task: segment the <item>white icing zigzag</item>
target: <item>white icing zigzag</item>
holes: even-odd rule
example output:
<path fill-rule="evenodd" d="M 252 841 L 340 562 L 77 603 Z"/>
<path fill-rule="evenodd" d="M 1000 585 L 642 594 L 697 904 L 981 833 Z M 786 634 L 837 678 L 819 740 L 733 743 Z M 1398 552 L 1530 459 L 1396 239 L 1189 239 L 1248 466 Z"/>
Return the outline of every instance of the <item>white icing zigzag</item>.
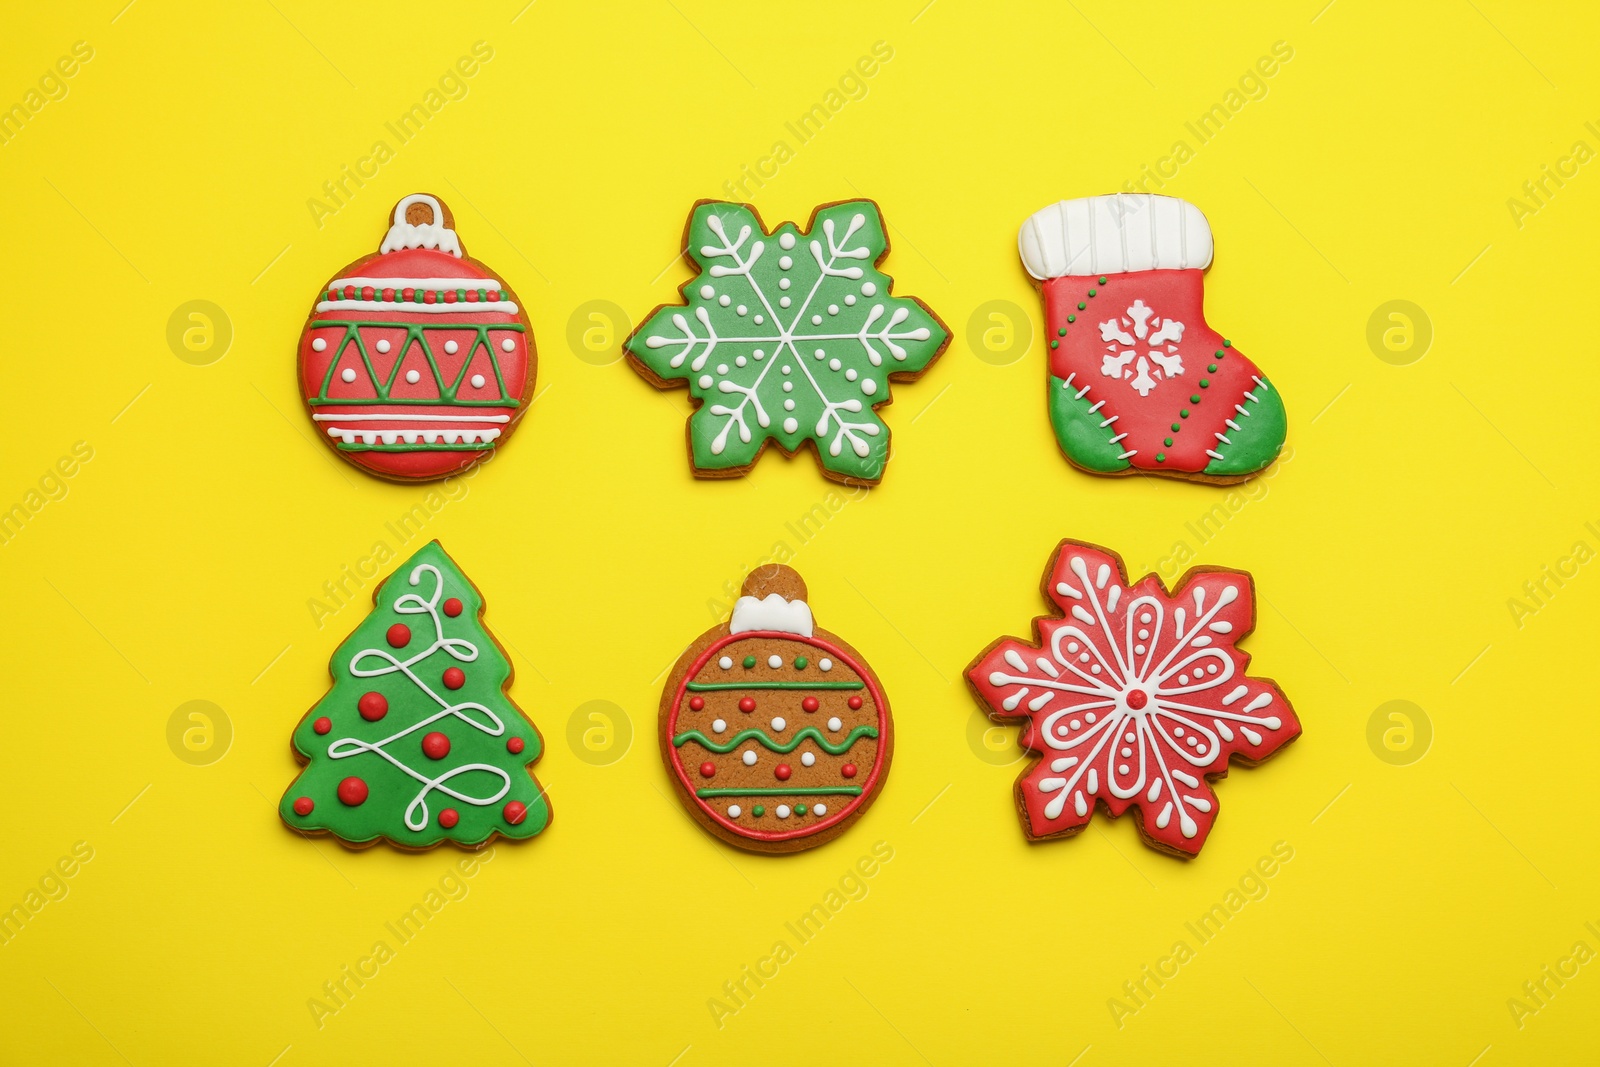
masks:
<path fill-rule="evenodd" d="M 764 630 L 786 632 L 808 637 L 813 636 L 813 617 L 808 605 L 804 600 L 788 601 L 776 592 L 762 599 L 750 596 L 741 596 L 735 604 L 730 625 L 730 633 Z"/>

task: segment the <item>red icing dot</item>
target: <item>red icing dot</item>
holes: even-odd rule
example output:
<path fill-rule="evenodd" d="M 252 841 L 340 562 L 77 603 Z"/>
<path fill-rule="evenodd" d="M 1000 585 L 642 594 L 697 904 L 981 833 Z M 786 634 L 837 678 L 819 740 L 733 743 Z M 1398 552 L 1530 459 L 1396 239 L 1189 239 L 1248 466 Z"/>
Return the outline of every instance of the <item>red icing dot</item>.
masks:
<path fill-rule="evenodd" d="M 402 290 L 403 300 L 409 302 L 414 300 L 415 292 L 414 288 L 407 287 Z"/>
<path fill-rule="evenodd" d="M 358 710 L 362 718 L 368 721 L 377 721 L 383 718 L 388 710 L 388 700 L 379 692 L 367 692 L 358 699 Z M 319 733 L 327 731 L 319 729 Z"/>
<path fill-rule="evenodd" d="M 314 802 L 308 797 L 303 796 L 296 799 L 293 804 L 293 809 L 296 814 L 303 817 L 311 814 L 314 809 Z"/>
<path fill-rule="evenodd" d="M 858 695 L 853 695 L 847 701 L 848 707 L 852 710 L 859 710 L 863 704 L 862 698 Z"/>
<path fill-rule="evenodd" d="M 816 712 L 820 706 L 817 698 L 809 696 L 803 699 L 802 703 L 802 707 L 805 712 Z"/>
<path fill-rule="evenodd" d="M 457 299 L 457 293 L 454 291 L 446 291 L 444 294 L 444 301 L 447 303 L 454 303 Z"/>
<path fill-rule="evenodd" d="M 331 731 L 331 720 L 326 717 L 320 717 L 313 723 L 313 728 L 316 733 L 320 735 L 324 735 Z"/>
<path fill-rule="evenodd" d="M 846 763 L 841 768 L 841 774 L 846 778 L 851 778 L 855 777 L 857 773 L 857 769 L 855 765 L 851 763 Z"/>
<path fill-rule="evenodd" d="M 505 819 L 508 824 L 515 825 L 520 824 L 526 817 L 526 805 L 518 801 L 511 801 L 504 806 L 503 813 Z"/>
<path fill-rule="evenodd" d="M 446 615 L 450 617 L 456 617 L 460 615 L 463 609 L 462 602 L 457 598 L 452 597 L 446 600 L 443 605 L 443 610 Z"/>
<path fill-rule="evenodd" d="M 425 290 L 423 301 L 426 304 L 433 304 L 437 302 L 437 293 L 433 290 Z"/>
<path fill-rule="evenodd" d="M 459 821 L 459 814 L 454 808 L 446 808 L 439 813 L 438 820 L 440 826 L 446 829 L 450 829 L 456 826 Z"/>
<path fill-rule="evenodd" d="M 374 297 L 374 292 L 373 287 L 369 286 L 361 288 L 361 296 L 363 300 L 372 301 Z"/>
<path fill-rule="evenodd" d="M 384 288 L 382 291 L 382 299 L 386 302 L 393 302 L 395 298 L 395 290 L 392 288 Z"/>
<path fill-rule="evenodd" d="M 702 777 L 709 778 L 713 777 L 716 769 L 714 763 L 708 761 L 701 764 L 699 770 Z"/>
<path fill-rule="evenodd" d="M 792 769 L 786 764 L 779 764 L 775 769 L 775 776 L 778 780 L 785 781 L 791 777 Z"/>
<path fill-rule="evenodd" d="M 386 640 L 392 647 L 399 648 L 405 647 L 411 641 L 411 632 L 409 627 L 402 623 L 396 623 L 389 628 L 386 634 Z"/>
<path fill-rule="evenodd" d="M 338 799 L 345 805 L 353 807 L 361 805 L 368 798 L 369 792 L 368 786 L 361 778 L 352 776 L 344 779 L 337 788 Z"/>
<path fill-rule="evenodd" d="M 354 299 L 357 291 L 355 286 L 351 285 L 346 285 L 344 289 L 344 297 L 347 299 Z"/>
<path fill-rule="evenodd" d="M 690 699 L 689 704 L 690 710 L 697 711 L 703 710 L 705 703 L 703 698 L 696 696 Z"/>
<path fill-rule="evenodd" d="M 738 707 L 741 712 L 749 713 L 754 711 L 756 706 L 755 700 L 750 697 L 744 697 L 739 702 Z"/>
<path fill-rule="evenodd" d="M 464 672 L 460 668 L 452 667 L 444 671 L 442 677 L 443 684 L 448 688 L 454 690 L 460 689 L 464 685 L 466 680 Z"/>
<path fill-rule="evenodd" d="M 422 741 L 422 750 L 427 757 L 436 760 L 441 759 L 449 753 L 451 746 L 450 739 L 441 732 L 434 731 L 427 734 Z"/>
<path fill-rule="evenodd" d="M 513 737 L 508 740 L 506 746 L 508 751 L 514 754 L 520 753 L 524 750 L 525 744 L 524 740 L 517 737 Z"/>
<path fill-rule="evenodd" d="M 1146 691 L 1136 689 L 1129 692 L 1126 697 L 1126 701 L 1129 707 L 1135 710 L 1143 709 L 1148 704 L 1148 696 Z"/>

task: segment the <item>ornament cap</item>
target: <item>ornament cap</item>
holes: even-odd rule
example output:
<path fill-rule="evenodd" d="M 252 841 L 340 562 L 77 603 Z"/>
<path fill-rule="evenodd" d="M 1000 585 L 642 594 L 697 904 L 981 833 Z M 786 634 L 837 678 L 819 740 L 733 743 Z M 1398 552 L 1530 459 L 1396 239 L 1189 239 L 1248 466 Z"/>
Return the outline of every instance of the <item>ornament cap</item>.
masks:
<path fill-rule="evenodd" d="M 459 258 L 464 254 L 453 225 L 453 218 L 439 198 L 427 193 L 415 193 L 402 198 L 393 210 L 393 221 L 380 247 L 381 254 L 403 249 L 424 248 L 436 249 Z"/>
<path fill-rule="evenodd" d="M 785 565 L 773 563 L 759 567 L 748 574 L 741 589 L 742 595 L 761 599 L 774 593 L 788 601 L 803 601 L 807 599 L 807 587 L 802 577 L 793 569 Z"/>

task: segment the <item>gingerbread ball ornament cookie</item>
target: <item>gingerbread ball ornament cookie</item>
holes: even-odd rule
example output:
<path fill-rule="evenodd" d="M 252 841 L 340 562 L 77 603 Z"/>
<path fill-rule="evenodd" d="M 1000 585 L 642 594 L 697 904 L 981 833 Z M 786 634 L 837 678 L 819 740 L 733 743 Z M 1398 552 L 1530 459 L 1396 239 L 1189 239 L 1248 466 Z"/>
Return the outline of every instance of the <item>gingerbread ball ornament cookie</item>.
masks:
<path fill-rule="evenodd" d="M 1061 450 L 1075 466 L 1100 474 L 1152 473 L 1218 483 L 1238 482 L 1267 467 L 1277 456 L 1287 434 L 1283 401 L 1261 370 L 1204 321 L 1203 276 L 1214 255 L 1210 227 L 1200 209 L 1178 198 L 1148 194 L 1114 194 L 1059 202 L 1037 212 L 1022 225 L 1018 239 L 1022 262 L 1042 289 L 1049 346 L 1048 408 Z"/>
<path fill-rule="evenodd" d="M 880 683 L 858 652 L 837 637 L 815 626 L 802 579 L 792 569 L 774 564 L 749 575 L 728 623 L 704 633 L 681 657 L 664 689 L 660 713 L 660 741 L 665 764 L 686 807 L 708 830 L 726 842 L 753 851 L 785 853 L 817 846 L 844 832 L 872 803 L 886 779 L 893 748 L 891 712 Z"/>
<path fill-rule="evenodd" d="M 322 288 L 299 342 L 299 376 L 303 395 L 318 432 L 343 458 L 377 476 L 400 481 L 422 481 L 446 477 L 482 459 L 507 439 L 523 413 L 535 378 L 535 351 L 529 318 L 510 289 L 485 265 L 466 255 L 446 205 L 430 194 L 418 193 L 399 200 L 380 250 L 349 265 Z"/>
<path fill-rule="evenodd" d="M 1121 557 L 1097 546 L 1065 540 L 1044 575 L 1043 592 L 1060 614 L 1035 620 L 1032 643 L 1005 637 L 988 646 L 967 669 L 967 680 L 978 699 L 996 720 L 1024 722 L 1019 742 L 1039 759 L 1016 781 L 1016 802 L 1025 833 L 1032 841 L 1074 835 L 1088 824 L 1098 804 L 1117 817 L 1136 806 L 1142 835 L 1153 847 L 1181 856 L 1198 855 L 1217 817 L 1217 800 L 1209 781 L 1228 774 L 1230 759 L 1254 766 L 1299 736 L 1301 723 L 1274 681 L 1246 675 L 1250 657 L 1236 646 L 1254 627 L 1254 587 L 1249 573 L 1212 568 L 1190 569 L 1170 594 L 1154 574 L 1130 585 Z"/>

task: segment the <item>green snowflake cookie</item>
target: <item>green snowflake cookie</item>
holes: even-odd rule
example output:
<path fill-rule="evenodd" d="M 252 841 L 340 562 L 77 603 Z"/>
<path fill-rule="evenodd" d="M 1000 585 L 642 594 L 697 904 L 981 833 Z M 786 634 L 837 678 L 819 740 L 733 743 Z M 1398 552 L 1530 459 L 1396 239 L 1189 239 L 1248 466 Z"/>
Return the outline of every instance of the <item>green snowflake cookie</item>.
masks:
<path fill-rule="evenodd" d="M 788 455 L 812 441 L 826 476 L 842 482 L 872 484 L 880 481 L 889 452 L 889 431 L 874 409 L 890 401 L 890 381 L 914 381 L 944 349 L 950 334 L 938 317 L 917 299 L 891 296 L 892 279 L 876 268 L 889 249 L 878 206 L 866 199 L 818 207 L 806 231 L 786 222 L 770 235 L 749 205 L 705 200 L 694 207 L 685 238 L 685 253 L 700 271 L 682 290 L 686 304 L 660 306 L 624 343 L 636 369 L 661 389 L 686 380 L 698 408 L 688 421 L 691 462 L 697 476 L 735 477 L 752 467 L 770 438 Z"/>

